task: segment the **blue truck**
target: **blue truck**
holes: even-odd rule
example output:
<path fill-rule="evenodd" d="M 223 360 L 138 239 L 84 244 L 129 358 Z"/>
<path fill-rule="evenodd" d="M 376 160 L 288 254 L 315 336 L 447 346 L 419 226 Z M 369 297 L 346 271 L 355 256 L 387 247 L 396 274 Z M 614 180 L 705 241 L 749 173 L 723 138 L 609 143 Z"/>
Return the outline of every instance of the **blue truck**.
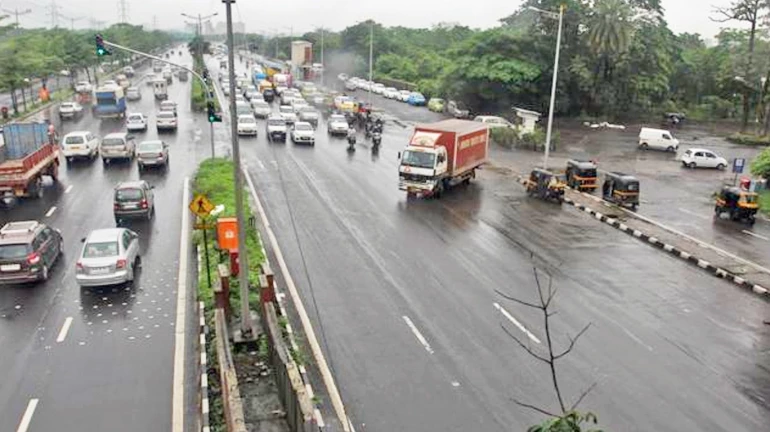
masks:
<path fill-rule="evenodd" d="M 107 118 L 124 118 L 126 113 L 126 105 L 125 96 L 122 88 L 118 87 L 108 86 L 106 87 L 98 87 L 95 92 L 95 104 L 93 108 L 95 116 L 102 119 Z"/>

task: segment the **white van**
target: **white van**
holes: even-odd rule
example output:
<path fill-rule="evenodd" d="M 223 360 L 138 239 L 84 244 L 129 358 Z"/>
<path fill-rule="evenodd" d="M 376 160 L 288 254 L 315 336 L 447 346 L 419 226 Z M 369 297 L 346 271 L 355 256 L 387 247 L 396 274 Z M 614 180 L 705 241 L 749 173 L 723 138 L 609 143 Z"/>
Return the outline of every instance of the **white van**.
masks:
<path fill-rule="evenodd" d="M 167 85 L 166 81 L 162 79 L 158 79 L 153 82 L 153 88 L 154 94 L 156 99 L 163 100 L 167 99 L 168 96 L 167 91 Z"/>
<path fill-rule="evenodd" d="M 670 131 L 660 129 L 646 128 L 642 127 L 639 136 L 639 146 L 642 150 L 655 149 L 676 152 L 678 149 L 679 141 L 673 137 Z"/>

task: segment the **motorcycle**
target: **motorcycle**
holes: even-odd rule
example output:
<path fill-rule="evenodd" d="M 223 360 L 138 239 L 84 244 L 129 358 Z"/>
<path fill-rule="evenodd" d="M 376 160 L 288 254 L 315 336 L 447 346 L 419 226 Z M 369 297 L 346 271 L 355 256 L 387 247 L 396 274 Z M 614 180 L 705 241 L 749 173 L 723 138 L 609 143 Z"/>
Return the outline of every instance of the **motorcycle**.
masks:
<path fill-rule="evenodd" d="M 381 144 L 382 136 L 380 132 L 378 131 L 373 131 L 371 135 L 372 140 L 373 144 L 373 148 L 377 148 Z"/>
<path fill-rule="evenodd" d="M 347 137 L 348 145 L 347 150 L 350 152 L 355 151 L 356 137 L 355 133 L 349 133 Z"/>

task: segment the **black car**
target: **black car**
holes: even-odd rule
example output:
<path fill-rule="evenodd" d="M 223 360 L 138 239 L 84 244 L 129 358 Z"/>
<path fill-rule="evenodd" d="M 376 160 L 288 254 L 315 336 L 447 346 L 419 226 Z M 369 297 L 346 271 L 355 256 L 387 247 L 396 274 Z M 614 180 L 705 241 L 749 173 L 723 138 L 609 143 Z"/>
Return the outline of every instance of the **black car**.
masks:
<path fill-rule="evenodd" d="M 263 93 L 263 97 L 266 102 L 271 103 L 274 101 L 276 95 L 274 89 L 265 89 Z"/>
<path fill-rule="evenodd" d="M 62 234 L 57 230 L 36 221 L 19 221 L 8 223 L 0 229 L 0 284 L 8 284 L 48 280 L 50 269 L 63 252 Z"/>

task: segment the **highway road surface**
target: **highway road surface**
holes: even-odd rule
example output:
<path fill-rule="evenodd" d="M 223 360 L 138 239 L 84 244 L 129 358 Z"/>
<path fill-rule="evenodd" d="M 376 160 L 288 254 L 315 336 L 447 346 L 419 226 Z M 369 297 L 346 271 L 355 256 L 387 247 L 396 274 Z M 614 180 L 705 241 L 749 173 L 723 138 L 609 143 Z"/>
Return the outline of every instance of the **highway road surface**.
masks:
<path fill-rule="evenodd" d="M 562 348 L 585 324 L 592 324 L 573 352 L 559 363 L 559 379 L 569 404 L 590 384 L 598 383 L 580 407 L 595 412 L 606 430 L 641 431 L 709 430 L 754 431 L 770 429 L 770 329 L 763 322 L 770 314 L 767 302 L 650 247 L 575 210 L 530 199 L 505 170 L 485 169 L 472 185 L 452 190 L 440 200 L 408 200 L 397 186 L 397 153 L 409 139 L 410 129 L 387 122 L 381 150 L 375 154 L 361 135 L 355 154 L 347 153 L 345 140 L 327 137 L 324 123 L 318 128 L 315 147 L 267 142 L 262 128 L 259 137 L 240 140 L 244 162 L 255 184 L 292 275 L 302 295 L 357 430 L 460 431 L 522 430 L 544 418 L 511 402 L 513 398 L 551 410 L 557 409 L 546 366 L 533 359 L 506 334 L 504 327 L 541 354 L 546 340 L 540 315 L 499 295 L 496 290 L 529 302 L 536 298 L 533 266 L 550 273 L 558 293 L 552 325 L 555 342 Z M 374 99 L 404 123 L 430 118 L 426 110 Z"/>
<path fill-rule="evenodd" d="M 148 132 L 136 134 L 138 141 L 159 138 L 170 144 L 170 170 L 139 174 L 136 164 L 112 164 L 105 168 L 100 161 L 76 162 L 68 168 L 62 163 L 60 184 L 49 186 L 42 200 L 27 200 L 14 207 L 0 209 L 0 226 L 8 221 L 35 219 L 61 230 L 64 238 L 64 255 L 53 270 L 49 281 L 38 285 L 0 287 L 0 383 L 0 431 L 16 431 L 26 424 L 30 431 L 170 431 L 172 421 L 172 382 L 177 307 L 188 307 L 187 360 L 190 371 L 199 360 L 193 350 L 197 335 L 197 314 L 192 304 L 177 305 L 177 291 L 181 218 L 188 210 L 182 207 L 184 179 L 192 176 L 199 161 L 209 156 L 208 125 L 203 116 L 194 117 L 190 111 L 189 82 L 170 85 L 170 98 L 179 104 L 179 131 L 157 135 L 152 121 Z M 119 181 L 143 178 L 155 186 L 157 212 L 153 221 L 132 223 L 130 227 L 140 234 L 143 262 L 141 274 L 133 287 L 79 289 L 74 278 L 75 263 L 81 247 L 80 239 L 93 229 L 115 226 L 112 212 L 113 188 Z M 110 132 L 124 130 L 122 122 L 100 121 L 87 114 L 80 120 L 64 123 L 59 130 L 61 134 L 75 130 L 89 130 L 102 136 Z M 185 409 L 187 430 L 194 430 L 197 408 L 197 376 L 188 376 Z M 142 112 L 153 118 L 157 105 L 150 88 L 142 84 L 143 99 L 129 103 L 129 110 Z M 188 55 L 183 61 L 192 63 Z"/>

